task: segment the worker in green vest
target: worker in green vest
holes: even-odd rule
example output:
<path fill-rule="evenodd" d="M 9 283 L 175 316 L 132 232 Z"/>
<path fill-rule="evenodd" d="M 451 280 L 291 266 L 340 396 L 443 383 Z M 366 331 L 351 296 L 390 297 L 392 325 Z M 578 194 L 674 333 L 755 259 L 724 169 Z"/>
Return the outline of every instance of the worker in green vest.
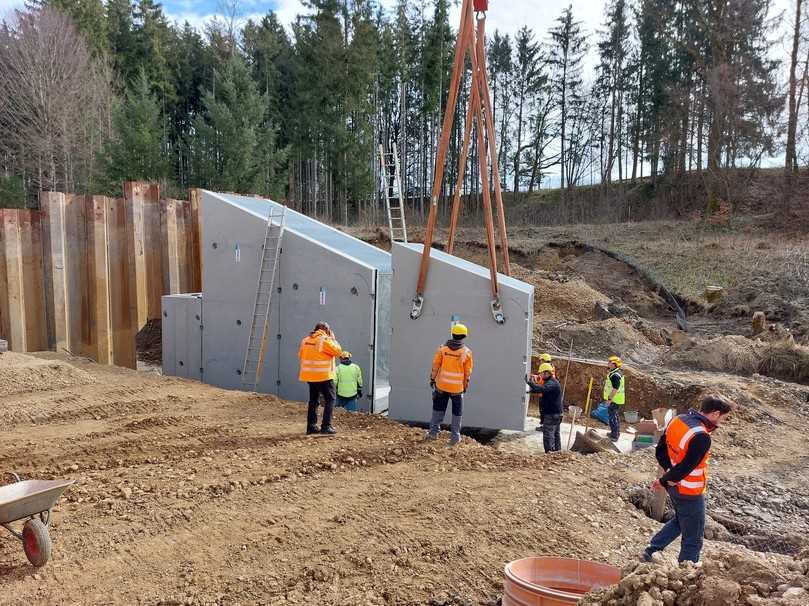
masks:
<path fill-rule="evenodd" d="M 618 441 L 620 434 L 620 422 L 619 413 L 625 404 L 625 378 L 621 369 L 623 363 L 620 357 L 616 356 L 611 356 L 608 360 L 608 366 L 609 370 L 604 383 L 603 392 L 603 402 L 607 404 L 610 429 L 610 439 L 614 442 Z"/>
<path fill-rule="evenodd" d="M 362 390 L 363 384 L 361 368 L 351 360 L 351 353 L 347 351 L 343 351 L 341 355 L 341 363 L 337 366 L 335 382 L 336 384 L 337 406 L 342 407 L 349 411 L 355 412 L 358 410 L 357 399 L 362 397 Z"/>

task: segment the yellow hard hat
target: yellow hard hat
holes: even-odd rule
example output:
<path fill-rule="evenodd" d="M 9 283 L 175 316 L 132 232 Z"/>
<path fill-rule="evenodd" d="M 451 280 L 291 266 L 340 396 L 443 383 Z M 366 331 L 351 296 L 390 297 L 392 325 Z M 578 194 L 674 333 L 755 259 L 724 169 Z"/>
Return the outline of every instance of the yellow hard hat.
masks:
<path fill-rule="evenodd" d="M 540 365 L 538 370 L 540 373 L 545 372 L 553 373 L 553 366 L 549 363 L 545 362 Z"/>
<path fill-rule="evenodd" d="M 465 325 L 460 323 L 456 323 L 456 324 L 452 326 L 451 333 L 452 335 L 461 336 L 468 336 L 468 329 Z"/>
<path fill-rule="evenodd" d="M 343 359 L 350 359 L 352 356 L 351 352 L 347 351 L 343 351 L 340 356 Z"/>
<path fill-rule="evenodd" d="M 618 367 L 622 366 L 623 363 L 620 357 L 616 356 L 612 356 L 608 358 L 608 361 L 613 363 Z"/>
<path fill-rule="evenodd" d="M 542 353 L 541 355 L 540 353 L 539 359 L 541 362 L 545 362 L 549 363 L 552 362 L 552 358 L 550 354 L 546 353 Z"/>

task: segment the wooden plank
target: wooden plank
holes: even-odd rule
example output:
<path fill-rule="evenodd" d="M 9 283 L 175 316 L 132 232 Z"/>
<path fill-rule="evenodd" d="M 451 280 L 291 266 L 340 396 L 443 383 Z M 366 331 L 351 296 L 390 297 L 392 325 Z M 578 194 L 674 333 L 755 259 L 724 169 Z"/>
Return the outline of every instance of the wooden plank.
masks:
<path fill-rule="evenodd" d="M 135 339 L 138 319 L 136 306 L 131 304 L 131 299 L 136 299 L 136 285 L 131 283 L 130 261 L 126 233 L 127 224 L 125 203 L 123 199 L 107 199 L 107 220 L 110 299 L 110 312 L 113 348 L 113 361 L 115 365 L 136 369 L 137 368 Z"/>
<path fill-rule="evenodd" d="M 5 254 L 5 240 L 4 231 L 5 209 L 0 209 L 0 339 L 10 340 L 9 296 L 9 292 L 7 278 L 7 274 Z"/>
<path fill-rule="evenodd" d="M 26 334 L 24 318 L 24 290 L 22 272 L 22 258 L 21 241 L 19 225 L 19 209 L 6 209 L 4 212 L 3 229 L 4 253 L 6 266 L 6 284 L 8 291 L 8 309 L 9 323 L 8 346 L 11 351 L 23 352 L 27 351 Z"/>
<path fill-rule="evenodd" d="M 23 318 L 26 334 L 26 351 L 42 351 L 49 350 L 47 328 L 43 264 L 42 260 L 41 213 L 37 210 L 19 210 L 19 222 L 21 245 L 21 270 L 23 289 Z"/>
<path fill-rule="evenodd" d="M 49 326 L 49 345 L 58 352 L 67 351 L 68 347 L 67 299 L 66 295 L 68 290 L 65 247 L 66 243 L 65 226 L 65 194 L 56 192 L 40 192 L 40 204 L 43 214 L 42 230 L 43 234 L 44 260 L 46 287 L 47 296 L 46 301 Z"/>
<path fill-rule="evenodd" d="M 164 245 L 164 284 L 167 294 L 178 294 L 180 291 L 180 277 L 178 241 L 177 200 L 164 200 L 161 204 L 163 223 Z"/>
<path fill-rule="evenodd" d="M 137 182 L 128 182 L 123 185 L 128 223 L 132 226 L 133 232 L 128 236 L 130 256 L 135 259 L 135 284 L 139 327 L 143 326 L 148 319 L 159 319 L 161 312 L 161 297 L 164 292 L 162 271 L 160 205 L 159 198 L 160 192 L 158 184 Z"/>
<path fill-rule="evenodd" d="M 100 364 L 111 364 L 113 360 L 113 346 L 110 307 L 110 274 L 108 250 L 108 199 L 103 196 L 93 196 L 88 198 L 89 209 L 88 220 L 88 250 L 89 282 L 91 306 L 90 323 L 91 342 L 95 345 L 94 359 Z"/>
<path fill-rule="evenodd" d="M 177 235 L 178 282 L 178 293 L 188 293 L 190 291 L 189 242 L 191 238 L 189 237 L 190 221 L 190 204 L 186 201 L 176 199 Z"/>
<path fill-rule="evenodd" d="M 91 206 L 91 200 L 82 195 L 66 194 L 63 219 L 65 236 L 64 249 L 65 285 L 67 350 L 74 355 L 85 355 L 89 357 L 95 357 L 97 350 L 93 328 L 93 304 L 90 277 L 90 261 L 88 248 L 88 217 Z"/>
<path fill-rule="evenodd" d="M 202 236 L 202 229 L 200 211 L 200 196 L 201 190 L 194 188 L 190 190 L 191 235 L 191 239 L 190 243 L 191 249 L 189 260 L 191 264 L 191 276 L 189 288 L 189 292 L 202 292 L 202 257 L 201 248 Z"/>

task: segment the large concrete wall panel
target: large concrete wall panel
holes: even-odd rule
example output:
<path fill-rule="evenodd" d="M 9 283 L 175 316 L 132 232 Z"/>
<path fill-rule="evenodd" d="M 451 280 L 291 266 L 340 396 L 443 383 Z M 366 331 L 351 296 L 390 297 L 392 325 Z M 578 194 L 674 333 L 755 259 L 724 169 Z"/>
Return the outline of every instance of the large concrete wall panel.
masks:
<path fill-rule="evenodd" d="M 473 352 L 475 364 L 473 375 L 464 403 L 464 426 L 482 428 L 524 430 L 528 404 L 524 376 L 529 372 L 533 313 L 533 286 L 511 278 L 500 276 L 501 301 L 506 317 L 505 325 L 495 324 L 490 309 L 490 282 L 488 269 L 433 249 L 422 315 L 418 320 L 411 320 L 410 314 L 423 248 L 421 244 L 394 244 L 392 252 L 394 276 L 391 308 L 393 333 L 391 374 L 390 417 L 400 420 L 424 422 L 430 420 L 431 392 L 428 385 L 431 361 L 437 348 L 448 338 L 453 316 L 467 325 L 470 332 L 467 343 Z"/>
<path fill-rule="evenodd" d="M 319 320 L 328 322 L 342 347 L 352 353 L 354 362 L 361 367 L 366 388 L 365 394 L 372 394 L 372 361 L 374 342 L 375 284 L 376 270 L 341 254 L 319 245 L 313 241 L 288 229 L 284 234 L 280 267 L 281 295 L 280 384 L 278 393 L 282 398 L 303 401 L 308 399 L 308 386 L 298 381 L 298 351 L 301 340 Z M 370 399 L 364 398 L 360 406 L 368 411 Z"/>

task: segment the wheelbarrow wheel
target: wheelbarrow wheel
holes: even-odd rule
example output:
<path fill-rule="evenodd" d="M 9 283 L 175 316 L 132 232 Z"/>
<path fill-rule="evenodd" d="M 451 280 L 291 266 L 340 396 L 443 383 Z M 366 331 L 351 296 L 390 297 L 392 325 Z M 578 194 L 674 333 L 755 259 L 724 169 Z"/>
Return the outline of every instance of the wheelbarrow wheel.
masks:
<path fill-rule="evenodd" d="M 48 529 L 39 519 L 30 519 L 24 525 L 22 534 L 24 551 L 28 560 L 33 566 L 40 567 L 45 565 L 48 561 L 50 557 L 52 549 L 52 544 Z"/>

